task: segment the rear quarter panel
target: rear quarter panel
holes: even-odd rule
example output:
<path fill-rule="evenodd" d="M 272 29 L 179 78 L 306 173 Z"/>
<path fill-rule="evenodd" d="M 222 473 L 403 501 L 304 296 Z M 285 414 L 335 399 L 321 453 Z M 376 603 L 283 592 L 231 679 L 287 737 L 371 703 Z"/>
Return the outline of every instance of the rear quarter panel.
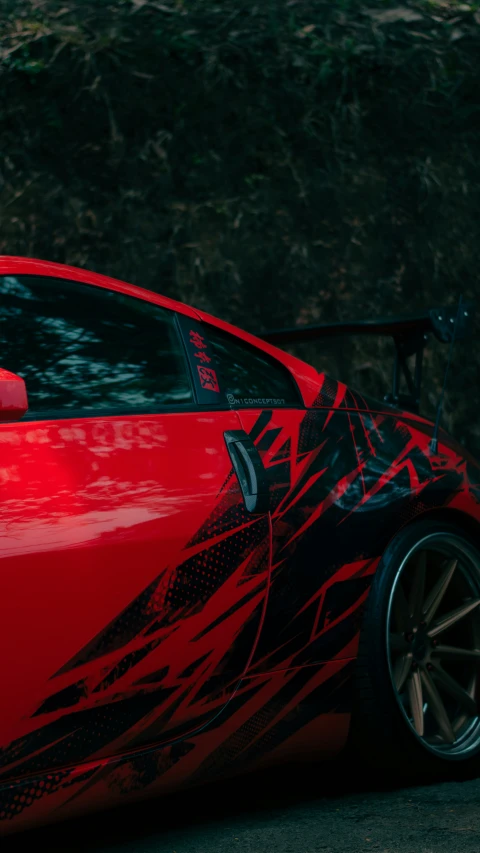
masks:
<path fill-rule="evenodd" d="M 245 429 L 253 436 L 270 478 L 273 532 L 272 582 L 264 627 L 250 671 L 254 674 L 356 657 L 362 615 L 371 582 L 386 546 L 403 526 L 428 513 L 459 521 L 475 533 L 480 519 L 479 465 L 443 432 L 436 455 L 430 450 L 431 424 L 422 418 L 404 412 L 370 410 L 374 407 L 339 383 L 320 376 L 318 396 L 307 410 L 243 411 L 239 413 Z"/>

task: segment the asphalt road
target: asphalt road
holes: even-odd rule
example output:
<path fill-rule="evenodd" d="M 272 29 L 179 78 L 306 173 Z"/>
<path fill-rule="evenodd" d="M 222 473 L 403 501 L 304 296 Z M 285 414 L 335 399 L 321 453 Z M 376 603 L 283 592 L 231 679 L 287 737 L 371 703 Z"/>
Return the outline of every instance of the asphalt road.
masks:
<path fill-rule="evenodd" d="M 302 769 L 290 768 L 170 796 L 143 804 L 23 834 L 22 849 L 38 849 L 50 853 L 187 853 L 300 853 L 362 853 L 369 850 L 388 853 L 480 853 L 480 781 L 454 782 L 416 787 L 395 787 L 380 779 L 373 781 L 364 778 L 360 767 L 338 768 L 333 763 Z M 2 853 L 20 850 L 18 835 L 2 842 Z"/>

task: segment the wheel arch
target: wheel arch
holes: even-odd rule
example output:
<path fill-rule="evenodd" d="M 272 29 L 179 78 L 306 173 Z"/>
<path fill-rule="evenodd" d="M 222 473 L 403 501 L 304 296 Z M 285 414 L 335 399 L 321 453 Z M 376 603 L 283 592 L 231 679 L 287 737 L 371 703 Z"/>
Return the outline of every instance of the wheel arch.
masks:
<path fill-rule="evenodd" d="M 467 513 L 457 509 L 449 507 L 440 507 L 426 510 L 405 523 L 400 529 L 395 532 L 394 539 L 399 532 L 419 522 L 428 520 L 453 524 L 475 540 L 480 548 L 480 521 Z"/>
<path fill-rule="evenodd" d="M 460 529 L 468 536 L 474 540 L 480 550 L 480 521 L 469 514 L 460 510 L 446 506 L 447 507 L 436 507 L 422 511 L 405 521 L 401 525 L 396 527 L 385 540 L 378 554 L 378 565 L 374 574 L 376 574 L 382 563 L 382 561 L 387 552 L 400 534 L 413 526 L 425 521 L 434 521 L 453 525 Z"/>

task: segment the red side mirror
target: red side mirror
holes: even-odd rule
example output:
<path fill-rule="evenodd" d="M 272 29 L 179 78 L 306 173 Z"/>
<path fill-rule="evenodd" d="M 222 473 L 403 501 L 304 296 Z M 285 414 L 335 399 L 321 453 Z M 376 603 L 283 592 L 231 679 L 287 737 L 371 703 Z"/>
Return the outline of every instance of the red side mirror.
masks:
<path fill-rule="evenodd" d="M 26 388 L 24 380 L 15 374 L 4 369 L 0 368 L 0 422 L 13 421 L 21 419 L 28 409 L 28 402 Z"/>

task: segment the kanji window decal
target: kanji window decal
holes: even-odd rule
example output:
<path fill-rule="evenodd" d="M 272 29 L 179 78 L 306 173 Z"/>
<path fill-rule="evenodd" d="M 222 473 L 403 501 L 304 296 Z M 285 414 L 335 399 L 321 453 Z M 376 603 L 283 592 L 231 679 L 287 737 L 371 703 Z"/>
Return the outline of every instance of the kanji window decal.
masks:
<path fill-rule="evenodd" d="M 216 373 L 213 369 L 198 365 L 198 370 L 201 386 L 203 388 L 219 393 L 220 389 Z"/>

